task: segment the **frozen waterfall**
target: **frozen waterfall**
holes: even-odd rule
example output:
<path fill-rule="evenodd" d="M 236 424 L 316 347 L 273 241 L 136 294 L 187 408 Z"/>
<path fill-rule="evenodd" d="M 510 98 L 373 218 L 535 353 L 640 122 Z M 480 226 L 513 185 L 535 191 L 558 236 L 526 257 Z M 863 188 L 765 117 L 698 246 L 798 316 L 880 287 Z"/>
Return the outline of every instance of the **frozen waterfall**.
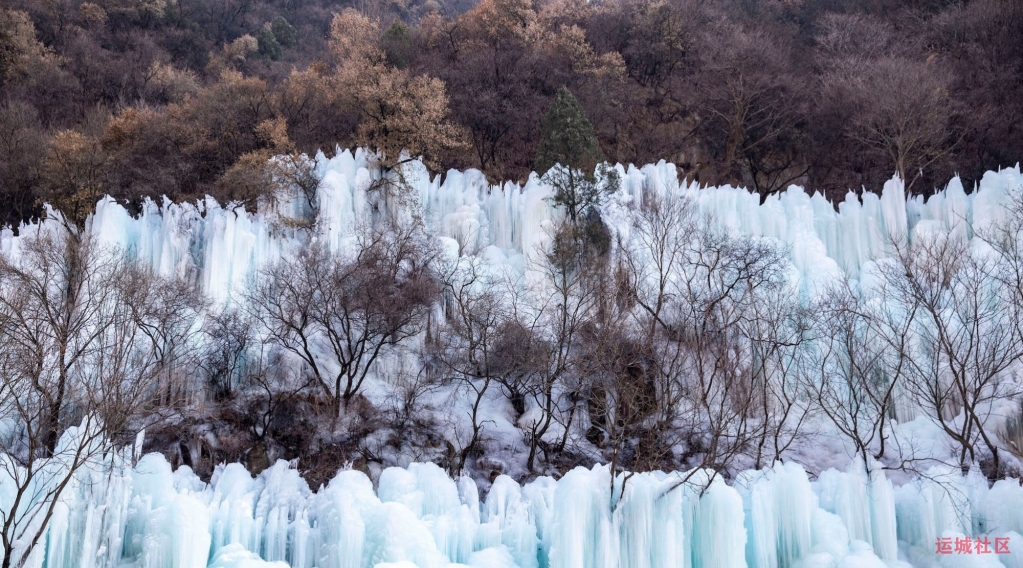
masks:
<path fill-rule="evenodd" d="M 1002 219 L 1010 196 L 1023 188 L 1023 178 L 1019 166 L 985 174 L 975 190 L 968 195 L 957 177 L 931 198 L 906 197 L 901 180 L 887 181 L 880 195 L 865 191 L 860 197 L 851 192 L 836 207 L 817 192 L 811 196 L 798 185 L 760 201 L 760 196 L 741 188 L 682 185 L 674 164 L 662 162 L 641 167 L 618 165 L 622 188 L 605 207 L 605 218 L 614 225 L 615 213 L 643 199 L 644 193 L 688 195 L 714 223 L 744 233 L 776 239 L 785 245 L 806 291 L 842 272 L 857 279 L 866 265 L 889 254 L 891 240 L 910 238 L 919 231 L 956 230 L 968 237 Z M 221 205 L 211 198 L 194 204 L 146 201 L 138 218 L 109 198 L 100 202 L 88 228 L 104 242 L 131 250 L 162 274 L 195 277 L 207 294 L 224 300 L 243 286 L 253 270 L 278 257 L 296 243 L 296 230 L 275 222 L 273 215 L 247 214 L 241 207 Z M 461 251 L 486 252 L 488 259 L 522 268 L 524 255 L 532 254 L 545 235 L 544 227 L 557 214 L 547 198 L 552 192 L 534 173 L 525 185 L 510 183 L 492 187 L 479 171 L 456 172 L 431 178 L 420 163 L 407 164 L 405 177 L 418 199 L 425 222 L 435 235 L 448 240 Z M 318 196 L 319 214 L 315 238 L 335 251 L 343 246 L 365 214 L 372 175 L 366 151 L 343 151 L 329 159 L 318 155 L 317 168 L 323 180 Z M 0 251 L 16 249 L 18 240 L 8 228 L 0 231 Z M 21 226 L 21 234 L 32 233 L 38 225 Z"/>
<path fill-rule="evenodd" d="M 44 539 L 27 561 L 31 568 L 79 568 L 131 566 L 142 568 L 267 568 L 286 564 L 298 568 L 427 568 L 457 566 L 480 568 L 840 568 L 919 566 L 1023 566 L 1023 488 L 1011 479 L 989 486 L 979 474 L 938 469 L 896 488 L 881 470 L 854 463 L 845 471 L 828 470 L 811 477 L 795 462 L 743 473 L 729 484 L 709 471 L 612 476 L 606 467 L 572 470 L 558 480 L 542 477 L 520 486 L 508 476 L 497 477 L 483 502 L 471 478 L 452 479 L 432 463 L 384 470 L 375 484 L 360 471 L 344 470 L 315 492 L 287 462 L 280 462 L 254 478 L 239 463 L 219 467 L 208 485 L 184 467 L 176 471 L 157 453 L 139 458 L 128 451 L 109 455 L 78 472 L 58 506 Z M 686 195 L 714 222 L 735 231 L 775 239 L 785 245 L 802 290 L 808 295 L 839 274 L 859 279 L 873 262 L 890 254 L 890 242 L 937 230 L 955 230 L 967 238 L 1002 219 L 1009 199 L 1023 188 L 1020 166 L 987 174 L 969 195 L 957 178 L 931 198 L 906 197 L 901 180 L 893 179 L 878 193 L 849 194 L 839 206 L 795 186 L 760 203 L 760 197 L 740 188 L 681 185 L 674 165 L 664 162 L 639 168 L 618 166 L 623 185 L 602 211 L 612 227 L 645 193 Z M 137 218 L 111 199 L 101 201 L 86 228 L 103 242 L 129 250 L 160 273 L 193 279 L 210 297 L 229 302 L 257 269 L 314 238 L 334 251 L 346 247 L 366 212 L 372 175 L 365 151 L 317 158 L 323 182 L 318 196 L 319 214 L 314 236 L 276 220 L 274 211 L 255 214 L 210 199 L 194 204 L 146 202 Z M 557 213 L 548 201 L 551 191 L 534 174 L 525 185 L 491 186 L 479 171 L 453 172 L 432 179 L 420 164 L 411 163 L 406 173 L 426 225 L 451 250 L 523 270 Z M 936 555 L 936 543 L 970 537 L 998 539 L 1010 553 Z M 10 511 L 13 498 L 7 478 L 17 467 L 0 455 L 0 511 Z M 0 230 L 0 252 L 17 254 L 21 239 L 7 229 Z M 40 230 L 40 225 L 23 225 L 21 236 Z"/>
<path fill-rule="evenodd" d="M 220 465 L 207 486 L 185 466 L 174 472 L 161 454 L 145 455 L 132 468 L 128 451 L 107 457 L 79 471 L 55 515 L 40 552 L 30 557 L 29 566 L 46 568 L 136 566 L 143 568 L 265 568 L 288 565 L 298 568 L 434 568 L 462 566 L 481 568 L 730 568 L 837 567 L 876 568 L 931 565 L 937 560 L 956 560 L 956 566 L 1019 566 L 1023 558 L 1023 489 L 1016 482 L 1002 480 L 989 489 L 983 478 L 933 470 L 931 478 L 895 489 L 879 469 L 868 475 L 858 463 L 845 472 L 828 470 L 812 482 L 799 464 L 789 463 L 741 474 L 731 486 L 708 471 L 619 475 L 613 485 L 607 467 L 577 468 L 558 480 L 542 477 L 521 486 L 506 476 L 498 477 L 482 504 L 471 478 L 452 479 L 431 462 L 383 470 L 376 487 L 361 471 L 343 470 L 316 492 L 283 460 L 254 478 L 239 464 Z M 981 535 L 1007 543 L 1010 554 L 935 555 L 936 538 L 957 539 Z M 0 480 L 0 507 L 11 506 Z"/>

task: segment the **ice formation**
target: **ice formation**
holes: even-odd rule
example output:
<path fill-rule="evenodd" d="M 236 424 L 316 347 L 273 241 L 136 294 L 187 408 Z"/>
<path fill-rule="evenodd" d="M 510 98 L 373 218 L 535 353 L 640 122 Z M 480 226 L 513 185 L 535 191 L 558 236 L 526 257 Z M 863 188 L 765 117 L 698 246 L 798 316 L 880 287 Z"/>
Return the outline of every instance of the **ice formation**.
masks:
<path fill-rule="evenodd" d="M 701 213 L 723 227 L 749 234 L 776 239 L 785 245 L 805 291 L 841 272 L 857 279 L 867 264 L 890 255 L 891 240 L 911 238 L 922 231 L 956 230 L 968 237 L 1003 218 L 1009 198 L 1023 187 L 1020 166 L 987 173 L 969 195 L 957 177 L 944 190 L 928 198 L 905 196 L 903 183 L 896 178 L 886 183 L 880 195 L 867 191 L 858 196 L 851 191 L 837 207 L 818 193 L 811 195 L 796 185 L 761 202 L 759 195 L 731 186 L 707 187 L 681 182 L 675 166 L 665 161 L 640 167 L 618 165 L 622 187 L 608 208 L 613 210 L 642 200 L 645 193 L 686 195 L 696 202 Z M 209 296 L 225 300 L 242 287 L 255 270 L 296 245 L 296 230 L 275 221 L 275 215 L 247 214 L 240 206 L 219 204 L 211 198 L 194 204 L 146 201 L 139 216 L 133 218 L 123 206 L 108 198 L 100 201 L 88 227 L 103 242 L 130 250 L 162 274 L 194 277 Z M 432 179 L 418 161 L 408 165 L 405 177 L 419 201 L 423 218 L 434 235 L 457 245 L 457 250 L 477 251 L 521 269 L 524 255 L 531 255 L 545 235 L 544 226 L 557 215 L 548 198 L 552 191 L 533 174 L 526 184 L 490 185 L 479 171 L 453 172 Z M 329 159 L 319 156 L 317 170 L 324 180 L 318 194 L 319 210 L 316 239 L 337 251 L 367 216 L 367 194 L 373 177 L 366 152 L 346 150 Z M 0 251 L 16 249 L 18 240 L 9 228 L 0 230 Z M 21 226 L 22 235 L 37 231 L 38 225 Z"/>
<path fill-rule="evenodd" d="M 868 474 L 859 462 L 844 472 L 828 470 L 812 482 L 800 465 L 779 463 L 767 470 L 745 472 L 730 486 L 710 472 L 618 474 L 613 483 L 607 467 L 577 468 L 558 480 L 542 477 L 521 486 L 505 475 L 497 478 L 483 503 L 471 478 L 452 479 L 431 462 L 383 470 L 376 487 L 361 471 L 343 470 L 316 492 L 283 460 L 254 478 L 239 464 L 220 465 L 208 486 L 184 466 L 175 472 L 160 454 L 149 454 L 136 461 L 127 451 L 106 456 L 78 472 L 50 526 L 42 552 L 31 556 L 27 566 L 45 568 L 136 566 L 147 568 L 272 568 L 279 565 L 300 568 L 770 568 L 801 567 L 892 568 L 954 559 L 962 566 L 1019 566 L 1023 556 L 1023 489 L 1016 482 L 1002 480 L 989 489 L 982 478 L 934 470 L 930 478 L 895 489 L 878 468 Z M 938 536 L 1008 538 L 1011 554 L 935 557 L 934 548 Z M 0 507 L 10 507 L 9 496 L 0 491 Z"/>
<path fill-rule="evenodd" d="M 577 468 L 558 480 L 542 477 L 521 486 L 508 477 L 497 477 L 483 502 L 472 479 L 452 480 L 433 463 L 384 470 L 375 485 L 359 471 L 340 471 L 329 484 L 314 491 L 283 461 L 254 478 L 238 463 L 219 467 L 208 485 L 184 467 L 175 472 L 159 454 L 137 458 L 128 451 L 109 455 L 78 473 L 55 513 L 43 544 L 27 560 L 30 567 L 257 568 L 288 565 L 298 568 L 428 568 L 458 566 L 481 568 L 731 568 L 952 566 L 1023 566 L 1023 487 L 1005 480 L 989 488 L 983 479 L 940 469 L 896 489 L 880 470 L 855 462 L 845 471 L 827 470 L 812 481 L 799 465 L 788 463 L 741 475 L 730 485 L 709 471 L 620 475 L 613 480 L 607 467 Z M 688 195 L 713 222 L 737 231 L 779 240 L 786 245 L 801 288 L 808 295 L 837 274 L 860 278 L 870 263 L 890 254 L 889 243 L 932 230 L 959 230 L 966 237 L 1000 219 L 1010 196 L 1023 186 L 1020 166 L 987 174 L 969 195 L 957 179 L 931 198 L 906 197 L 900 180 L 888 181 L 881 194 L 849 195 L 837 206 L 796 186 L 765 199 L 738 188 L 681 185 L 674 165 L 663 162 L 638 168 L 618 166 L 624 182 L 605 212 L 609 221 L 648 192 Z M 137 218 L 111 199 L 101 201 L 87 228 L 104 243 L 124 247 L 163 274 L 193 278 L 208 295 L 228 303 L 257 268 L 280 257 L 308 238 L 267 212 L 255 214 L 209 199 L 196 204 L 146 203 Z M 415 163 L 406 173 L 428 228 L 455 253 L 470 251 L 520 270 L 556 214 L 548 200 L 551 191 L 534 176 L 524 185 L 490 186 L 480 172 L 454 172 L 432 179 Z M 344 248 L 366 211 L 371 174 L 364 151 L 317 159 L 322 180 L 315 238 L 333 250 Z M 934 553 L 937 538 L 982 535 L 1008 539 L 1011 554 L 938 556 Z M 0 232 L 0 252 L 17 254 L 20 239 L 8 229 Z M 9 512 L 13 497 L 0 471 L 0 510 Z M 41 229 L 39 225 L 24 225 L 22 236 Z"/>
<path fill-rule="evenodd" d="M 100 202 L 88 228 L 103 242 L 130 250 L 162 274 L 197 277 L 203 291 L 214 298 L 226 300 L 243 285 L 254 270 L 275 259 L 297 243 L 296 232 L 275 222 L 276 215 L 250 215 L 232 204 L 225 207 L 208 198 L 198 204 L 144 203 L 142 214 L 133 219 L 122 206 L 109 199 Z M 419 163 L 408 166 L 405 177 L 419 198 L 423 215 L 437 236 L 454 241 L 461 247 L 480 249 L 490 246 L 513 255 L 532 250 L 543 233 L 542 224 L 553 215 L 547 197 L 550 191 L 533 178 L 524 188 L 510 183 L 500 188 L 491 188 L 480 172 L 449 172 L 442 184 L 439 177 L 432 180 Z M 324 181 L 318 195 L 319 212 L 316 239 L 332 250 L 342 249 L 361 220 L 367 219 L 367 193 L 371 180 L 366 154 L 361 150 L 353 154 L 346 150 L 329 160 L 319 157 L 319 173 Z M 0 247 L 16 246 L 17 239 L 0 237 Z"/>

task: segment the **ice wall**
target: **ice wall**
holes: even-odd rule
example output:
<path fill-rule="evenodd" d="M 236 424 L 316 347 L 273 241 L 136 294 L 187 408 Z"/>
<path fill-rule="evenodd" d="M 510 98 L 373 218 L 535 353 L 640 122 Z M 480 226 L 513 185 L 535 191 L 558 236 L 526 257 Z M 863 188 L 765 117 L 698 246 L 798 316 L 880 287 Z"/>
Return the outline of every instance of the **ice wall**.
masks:
<path fill-rule="evenodd" d="M 559 480 L 541 478 L 521 486 L 505 476 L 497 479 L 483 503 L 471 479 L 452 480 L 431 463 L 384 471 L 376 487 L 361 473 L 343 470 L 326 486 L 314 492 L 283 462 L 253 479 L 238 463 L 221 468 L 207 487 L 185 468 L 174 473 L 160 456 L 147 456 L 131 467 L 132 457 L 117 454 L 81 473 L 57 509 L 48 536 L 29 560 L 31 567 L 80 568 L 132 565 L 156 568 L 202 566 L 266 568 L 276 562 L 298 567 L 444 567 L 449 566 L 547 568 L 857 567 L 952 564 L 933 553 L 935 538 L 986 534 L 1010 539 L 1013 556 L 955 556 L 956 565 L 1023 566 L 1023 488 L 1005 480 L 992 487 L 956 472 L 938 471 L 896 490 L 878 469 L 868 474 L 860 464 L 845 472 L 825 471 L 814 482 L 794 463 L 741 475 L 730 486 L 710 472 L 650 473 L 614 479 L 605 468 L 576 469 Z M 906 197 L 900 180 L 888 181 L 881 194 L 849 195 L 837 206 L 796 186 L 764 200 L 739 188 L 681 185 L 674 165 L 618 166 L 624 183 L 603 211 L 611 224 L 646 194 L 688 195 L 712 221 L 739 232 L 777 239 L 785 245 L 806 291 L 840 273 L 858 277 L 869 263 L 890 254 L 890 243 L 935 230 L 959 231 L 968 238 L 1003 217 L 1009 199 L 1023 188 L 1020 167 L 988 173 L 969 196 L 957 179 L 931 198 Z M 160 273 L 192 278 L 211 296 L 228 302 L 257 268 L 314 239 L 335 250 L 342 249 L 373 210 L 372 173 L 364 151 L 344 152 L 330 159 L 318 157 L 320 214 L 313 234 L 280 222 L 282 210 L 254 214 L 207 199 L 197 204 L 147 203 L 137 218 L 111 199 L 101 201 L 87 228 L 103 242 L 127 248 Z M 428 228 L 456 250 L 521 268 L 543 238 L 545 226 L 558 214 L 549 203 L 550 190 L 534 176 L 524 185 L 491 186 L 479 172 L 452 172 L 432 179 L 414 162 L 405 173 Z M 17 254 L 20 238 L 0 230 L 0 252 Z M 0 511 L 11 508 L 10 484 L 0 475 Z M 47 229 L 45 224 L 20 227 L 22 236 Z M 294 214 L 299 206 L 286 203 L 284 214 Z"/>
<path fill-rule="evenodd" d="M 641 167 L 617 165 L 622 178 L 621 190 L 605 207 L 606 219 L 615 220 L 615 212 L 642 200 L 645 194 L 680 194 L 695 200 L 702 214 L 735 231 L 777 239 L 786 246 L 806 290 L 843 272 L 857 279 L 866 263 L 889 255 L 891 242 L 911 238 L 920 231 L 955 230 L 969 237 L 1003 217 L 1008 199 L 1023 188 L 1020 166 L 986 174 L 974 191 L 967 195 L 958 177 L 929 199 L 906 196 L 900 179 L 888 181 L 880 194 L 865 192 L 859 197 L 851 192 L 836 206 L 817 193 L 811 195 L 798 186 L 768 197 L 761 205 L 759 196 L 744 189 L 680 184 L 676 166 L 663 161 Z M 110 198 L 100 201 L 88 227 L 105 242 L 130 249 L 163 274 L 194 277 L 209 295 L 224 300 L 243 286 L 254 270 L 313 237 L 336 251 L 372 213 L 371 183 L 378 175 L 369 165 L 366 151 L 345 151 L 329 159 L 318 155 L 317 169 L 323 180 L 318 197 L 320 212 L 315 234 L 310 235 L 281 222 L 276 212 L 249 214 L 236 205 L 222 205 L 210 198 L 194 204 L 147 202 L 136 219 Z M 544 226 L 558 214 L 547 199 L 552 193 L 534 174 L 524 186 L 509 182 L 493 187 L 479 171 L 453 172 L 432 179 L 420 163 L 408 163 L 405 174 L 423 218 L 434 235 L 452 240 L 464 254 L 488 251 L 489 257 L 519 268 L 545 236 Z M 17 240 L 8 229 L 0 232 L 0 251 L 17 249 Z M 34 225 L 20 228 L 24 235 L 40 229 Z"/>
<path fill-rule="evenodd" d="M 375 485 L 360 471 L 342 470 L 325 486 L 314 492 L 287 462 L 281 461 L 254 478 L 240 464 L 220 465 L 209 484 L 203 483 L 185 466 L 175 472 L 160 454 L 145 455 L 135 463 L 127 451 L 95 460 L 75 475 L 36 554 L 29 556 L 29 568 L 93 568 L 127 566 L 151 568 L 270 568 L 277 565 L 304 568 L 679 568 L 891 567 L 945 565 L 946 557 L 934 553 L 938 536 L 982 536 L 1009 538 L 1011 554 L 955 557 L 961 566 L 1018 566 L 1023 559 L 1023 489 L 1015 481 L 1000 481 L 991 488 L 976 474 L 965 477 L 941 470 L 894 491 L 882 471 L 855 464 L 846 472 L 827 470 L 813 482 L 799 465 L 779 463 L 767 470 L 743 473 L 730 485 L 708 470 L 620 475 L 613 480 L 606 466 L 574 469 L 558 480 L 542 477 L 521 486 L 505 475 L 497 478 L 483 503 L 471 478 L 450 479 L 436 464 L 418 463 L 384 470 Z M 0 511 L 10 511 L 10 478 L 0 472 Z"/>

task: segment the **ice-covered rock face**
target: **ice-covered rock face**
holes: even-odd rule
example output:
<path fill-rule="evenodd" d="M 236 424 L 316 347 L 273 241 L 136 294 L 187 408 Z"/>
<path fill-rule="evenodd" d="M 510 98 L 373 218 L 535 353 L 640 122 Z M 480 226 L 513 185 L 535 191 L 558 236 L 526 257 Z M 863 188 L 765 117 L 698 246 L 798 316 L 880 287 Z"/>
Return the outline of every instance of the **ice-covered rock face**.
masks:
<path fill-rule="evenodd" d="M 643 200 L 645 194 L 686 196 L 697 203 L 700 213 L 717 225 L 741 233 L 772 238 L 786 246 L 803 290 L 810 293 L 840 273 L 858 279 L 867 264 L 890 255 L 892 244 L 928 231 L 954 231 L 969 237 L 1004 218 L 1009 198 L 1023 187 L 1020 166 L 986 174 L 972 194 L 966 194 L 958 178 L 930 198 L 906 196 L 900 179 L 888 181 L 879 195 L 868 191 L 859 196 L 850 192 L 837 208 L 818 193 L 811 195 L 796 185 L 761 202 L 759 196 L 744 189 L 681 184 L 674 164 L 662 162 L 641 167 L 616 165 L 622 180 L 620 192 L 605 206 L 605 218 L 614 225 L 617 212 Z M 371 216 L 373 171 L 363 150 L 338 152 L 333 158 L 317 157 L 317 170 L 324 180 L 318 193 L 319 215 L 315 236 L 276 222 L 273 214 L 249 214 L 237 206 L 217 204 L 211 197 L 197 204 L 145 203 L 137 219 L 110 198 L 100 202 L 88 228 L 104 242 L 131 250 L 162 274 L 195 277 L 206 294 L 224 301 L 241 288 L 257 268 L 286 254 L 312 237 L 334 251 L 346 247 L 360 224 Z M 558 215 L 548 198 L 553 192 L 533 174 L 525 185 L 509 183 L 492 187 L 479 171 L 453 172 L 431 179 L 422 165 L 415 161 L 406 166 L 405 177 L 428 229 L 457 251 L 484 255 L 490 262 L 506 264 L 521 271 L 526 259 L 546 236 L 545 226 Z M 11 231 L 0 231 L 0 252 L 18 248 Z M 21 227 L 23 235 L 40 229 L 34 225 Z M 283 204 L 290 214 L 297 212 L 298 204 Z"/>
<path fill-rule="evenodd" d="M 498 477 L 482 504 L 472 479 L 452 480 L 431 463 L 384 471 L 376 486 L 360 472 L 342 470 L 327 486 L 312 492 L 294 469 L 282 461 L 254 479 L 238 463 L 219 468 L 208 486 L 184 468 L 175 473 L 161 456 L 145 456 L 133 468 L 131 456 L 112 456 L 76 477 L 55 513 L 47 535 L 27 563 L 48 568 L 252 566 L 420 568 L 467 566 L 478 568 L 677 568 L 894 567 L 909 561 L 916 565 L 1023 566 L 1023 488 L 1005 480 L 989 489 L 984 481 L 941 470 L 896 489 L 877 468 L 868 475 L 858 464 L 845 471 L 825 470 L 814 481 L 795 463 L 742 474 L 730 485 L 711 472 L 649 473 L 613 479 L 607 468 L 576 469 L 558 480 L 540 478 L 521 486 L 508 477 Z M 988 173 L 969 196 L 957 180 L 929 199 L 905 197 L 901 181 L 888 181 L 881 194 L 850 195 L 837 206 L 796 186 L 765 200 L 740 188 L 681 186 L 675 166 L 663 162 L 641 168 L 619 166 L 623 186 L 604 208 L 611 225 L 646 194 L 687 196 L 715 223 L 738 232 L 775 239 L 785 245 L 801 288 L 808 295 L 837 275 L 868 278 L 870 264 L 891 254 L 891 243 L 937 231 L 959 232 L 967 238 L 1002 219 L 1008 199 L 1023 186 L 1019 167 Z M 317 162 L 324 182 L 319 193 L 320 216 L 313 236 L 275 221 L 275 213 L 251 214 L 209 199 L 199 204 L 146 203 L 137 219 L 110 199 L 100 202 L 87 228 L 104 243 L 124 247 L 162 274 L 193 278 L 208 295 L 227 303 L 259 267 L 314 239 L 335 251 L 346 248 L 377 197 L 368 193 L 373 176 L 364 151 L 346 152 Z M 476 254 L 488 262 L 522 272 L 557 214 L 548 201 L 551 191 L 534 176 L 524 185 L 490 186 L 479 172 L 449 172 L 441 182 L 413 163 L 405 173 L 426 224 L 449 255 Z M 1007 540 L 1011 555 L 935 555 L 935 541 L 985 535 Z M 9 511 L 12 499 L 4 477 L 14 467 L 6 461 L 0 471 L 0 510 Z M 20 240 L 10 230 L 0 231 L 0 252 L 17 254 Z M 46 230 L 45 225 L 22 226 L 21 235 Z"/>

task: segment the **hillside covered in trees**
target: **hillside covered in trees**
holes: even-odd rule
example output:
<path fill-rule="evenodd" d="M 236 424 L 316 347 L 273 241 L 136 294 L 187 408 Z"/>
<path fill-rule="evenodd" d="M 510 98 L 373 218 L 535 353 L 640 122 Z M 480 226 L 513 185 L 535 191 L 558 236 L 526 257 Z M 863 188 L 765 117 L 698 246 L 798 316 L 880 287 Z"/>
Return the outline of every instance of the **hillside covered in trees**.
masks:
<path fill-rule="evenodd" d="M 326 0 L 3 0 L 0 4 L 0 223 L 13 223 L 40 215 L 42 202 L 54 203 L 79 223 L 103 193 L 138 206 L 143 196 L 193 201 L 206 195 L 250 204 L 273 185 L 263 168 L 269 156 L 360 146 L 379 148 L 393 161 L 403 148 L 422 156 L 432 170 L 477 168 L 492 180 L 523 179 L 535 167 L 542 120 L 560 87 L 568 87 L 593 123 L 603 157 L 612 162 L 643 164 L 665 158 L 680 165 L 684 176 L 705 183 L 743 185 L 765 196 L 796 182 L 840 198 L 848 188 L 875 187 L 898 171 L 913 192 L 927 194 L 958 172 L 969 189 L 984 171 L 1020 161 L 1023 117 L 1023 5 L 1013 0 L 628 0 L 596 2 L 507 0 L 463 1 L 362 0 L 353 5 Z"/>

